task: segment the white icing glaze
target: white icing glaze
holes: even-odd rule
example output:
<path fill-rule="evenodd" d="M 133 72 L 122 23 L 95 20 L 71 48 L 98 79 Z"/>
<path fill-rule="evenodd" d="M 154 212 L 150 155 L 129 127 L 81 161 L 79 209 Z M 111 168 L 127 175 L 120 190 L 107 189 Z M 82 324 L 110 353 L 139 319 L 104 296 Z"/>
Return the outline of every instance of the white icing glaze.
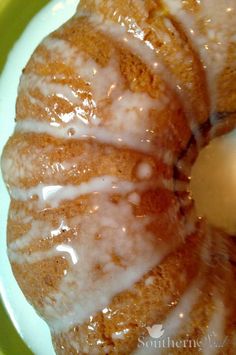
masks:
<path fill-rule="evenodd" d="M 59 332 L 67 329 L 75 324 L 81 323 L 91 315 L 104 308 L 111 300 L 114 295 L 130 287 L 144 274 L 161 260 L 166 252 L 166 246 L 158 243 L 159 247 L 156 246 L 157 241 L 155 236 L 146 231 L 147 218 L 138 218 L 133 215 L 132 209 L 128 202 L 123 201 L 113 205 L 106 197 L 97 195 L 94 202 L 101 207 L 91 214 L 78 217 L 79 238 L 73 242 L 73 246 L 77 253 L 78 257 L 78 263 L 71 268 L 66 276 L 62 280 L 58 292 L 54 292 L 46 298 L 44 310 L 50 325 L 54 332 Z M 120 262 L 117 264 L 113 259 L 112 254 L 119 256 Z M 99 238 L 95 238 L 99 234 Z"/>
<path fill-rule="evenodd" d="M 120 331 L 118 331 L 112 334 L 112 339 L 115 340 L 122 340 L 126 337 L 124 336 L 129 333 L 130 329 L 129 328 L 125 328 L 127 329 L 124 329 Z"/>
<path fill-rule="evenodd" d="M 169 88 L 174 92 L 180 100 L 190 127 L 197 143 L 200 147 L 202 141 L 196 118 L 194 105 L 189 94 L 190 89 L 189 84 L 183 85 L 175 75 L 164 64 L 162 55 L 155 48 L 150 41 L 145 40 L 145 33 L 132 18 L 128 22 L 128 28 L 126 23 L 121 21 L 119 25 L 106 19 L 100 14 L 93 13 L 79 12 L 78 16 L 88 15 L 90 21 L 94 26 L 105 34 L 111 36 L 113 40 L 120 42 L 133 53 L 137 56 L 150 68 L 153 73 L 156 73 L 163 78 L 164 82 L 168 84 Z M 163 92 L 163 88 L 159 87 L 160 95 L 158 100 L 163 109 L 168 105 L 172 105 L 170 99 L 172 95 L 169 89 L 168 95 Z M 173 62 L 174 67 L 176 63 L 180 63 L 186 60 L 186 55 L 183 57 L 180 51 Z M 167 27 L 171 28 L 176 36 L 179 35 L 168 20 L 167 20 Z M 192 58 L 187 58 L 187 59 L 191 65 Z"/>
<path fill-rule="evenodd" d="M 200 295 L 200 288 L 202 282 L 198 279 L 196 279 L 183 295 L 180 300 L 178 304 L 170 314 L 167 318 L 162 326 L 164 330 L 164 337 L 174 337 L 179 331 L 188 318 L 190 312 L 197 301 Z M 161 348 L 156 348 L 152 347 L 148 348 L 142 348 L 142 347 L 133 352 L 134 355 L 148 355 L 161 354 L 163 349 Z M 153 339 L 151 337 L 147 337 L 144 341 L 145 343 L 148 342 L 151 344 Z"/>
<path fill-rule="evenodd" d="M 117 91 L 117 86 L 120 87 L 123 83 L 120 71 L 119 70 L 118 64 L 114 58 L 110 62 L 106 67 L 102 67 L 96 63 L 93 59 L 86 57 L 85 53 L 80 52 L 65 41 L 57 38 L 52 38 L 48 37 L 43 43 L 44 46 L 47 50 L 54 60 L 55 54 L 55 50 L 58 59 L 74 69 L 77 75 L 89 85 L 95 101 L 97 103 L 102 100 L 111 96 L 113 90 L 116 89 Z M 69 51 L 69 55 L 65 55 L 65 51 Z M 157 104 L 155 101 L 155 107 Z"/>
<path fill-rule="evenodd" d="M 60 253 L 55 250 L 47 250 L 43 252 L 35 252 L 31 255 L 32 254 L 21 253 L 10 250 L 8 250 L 8 256 L 11 262 L 17 263 L 18 264 L 31 263 L 35 263 L 46 259 L 50 259 L 50 258 L 60 255 L 58 254 Z"/>
<path fill-rule="evenodd" d="M 30 253 L 18 251 L 30 243 L 30 235 L 36 232 L 38 225 L 32 224 L 32 229 L 24 236 L 9 246 L 9 256 L 12 262 L 21 263 L 32 263 L 49 258 L 60 256 L 67 259 L 70 266 L 65 272 L 65 276 L 61 281 L 59 290 L 48 297 L 45 304 L 45 316 L 54 331 L 59 332 L 73 325 L 84 321 L 90 315 L 104 308 L 116 293 L 120 292 L 127 288 L 131 288 L 134 282 L 141 278 L 147 271 L 155 265 L 178 243 L 176 234 L 180 233 L 180 241 L 184 240 L 182 232 L 177 230 L 173 240 L 168 243 L 164 242 L 146 230 L 146 225 L 150 222 L 150 217 L 134 217 L 129 201 L 122 201 L 115 205 L 104 195 L 96 194 L 91 197 L 93 201 L 91 209 L 88 214 L 78 216 L 73 221 L 69 221 L 50 232 L 50 226 L 46 225 L 38 235 L 44 238 L 54 238 L 60 235 L 62 228 L 68 230 L 73 228 L 73 236 L 68 243 L 59 244 L 48 250 Z M 112 256 L 117 255 L 120 261 L 117 265 Z M 173 217 L 173 209 L 167 212 Z M 48 236 L 44 235 L 46 227 L 48 230 Z M 102 266 L 102 276 L 98 273 Z"/>
<path fill-rule="evenodd" d="M 38 207 L 42 208 L 48 205 L 54 208 L 58 207 L 62 201 L 68 201 L 73 200 L 83 195 L 86 195 L 92 193 L 94 194 L 98 192 L 126 194 L 131 193 L 128 198 L 129 202 L 137 205 L 140 201 L 140 196 L 134 191 L 143 191 L 149 188 L 161 188 L 173 190 L 172 181 L 163 179 L 147 182 L 138 182 L 134 183 L 129 181 L 121 180 L 114 176 L 103 176 L 90 179 L 88 182 L 83 182 L 78 185 L 46 185 L 41 183 L 28 189 L 13 187 L 9 189 L 12 198 L 19 201 L 24 201 L 35 202 Z M 37 201 L 32 199 L 37 196 Z"/>
<path fill-rule="evenodd" d="M 112 37 L 115 40 L 122 43 L 126 47 L 133 53 L 142 59 L 147 66 L 154 72 L 160 74 L 162 77 L 165 76 L 165 81 L 168 81 L 169 85 L 171 83 L 170 74 L 165 66 L 164 66 L 160 56 L 159 56 L 157 51 L 155 51 L 153 45 L 148 41 L 144 41 L 145 34 L 132 18 L 132 24 L 131 26 L 133 29 L 126 28 L 124 23 L 118 25 L 113 22 L 104 19 L 102 15 L 94 13 L 89 14 L 89 20 L 96 28 Z M 160 96 L 159 101 L 163 103 L 163 108 L 169 104 L 169 99 L 165 94 L 164 96 Z M 77 15 L 82 16 L 87 14 L 83 12 L 81 12 Z"/>
<path fill-rule="evenodd" d="M 198 299 L 201 294 L 200 290 L 202 285 L 202 281 L 201 279 L 197 279 L 191 284 L 187 290 L 182 296 L 179 303 L 178 304 L 164 322 L 163 327 L 165 330 L 165 336 L 175 336 L 182 327 L 187 321 L 189 317 L 191 311 L 196 303 Z"/>
<path fill-rule="evenodd" d="M 23 140 L 13 145 L 6 155 L 2 158 L 1 163 L 4 179 L 8 185 L 17 186 L 21 184 L 22 179 L 26 178 L 26 177 L 31 179 L 35 177 L 39 174 L 43 175 L 46 178 L 60 176 L 67 170 L 72 169 L 72 165 L 67 162 L 55 162 L 50 161 L 49 156 L 55 148 L 49 145 L 45 148 L 38 149 L 35 146 L 29 147 L 28 143 Z"/>
<path fill-rule="evenodd" d="M 211 109 L 213 113 L 216 109 L 217 93 L 217 81 L 226 64 L 229 46 L 233 41 L 236 29 L 236 16 L 235 12 L 236 8 L 234 0 L 221 0 L 217 1 L 217 7 L 214 1 L 210 0 L 203 0 L 198 2 L 199 6 L 199 12 L 194 12 L 194 15 L 184 9 L 184 3 L 180 0 L 164 0 L 171 12 L 179 21 L 184 27 L 187 34 L 188 35 L 200 56 L 207 75 L 208 87 L 209 94 L 211 98 Z M 202 21 L 204 24 L 204 29 L 199 28 Z"/>
<path fill-rule="evenodd" d="M 128 201 L 133 204 L 135 205 L 139 205 L 141 200 L 141 198 L 139 194 L 135 192 L 131 193 L 128 197 Z"/>
<path fill-rule="evenodd" d="M 60 253 L 66 253 L 70 256 L 72 264 L 75 265 L 79 262 L 79 258 L 75 249 L 72 247 L 68 245 L 64 244 L 61 244 L 56 247 L 56 251 Z"/>
<path fill-rule="evenodd" d="M 24 164 L 25 165 L 26 165 L 29 170 L 32 170 L 33 162 L 35 158 L 35 154 L 33 154 L 29 155 L 28 159 L 24 159 L 26 158 L 26 156 L 22 154 L 19 156 L 18 152 L 28 148 L 27 144 L 23 141 L 19 144 L 20 145 L 15 146 L 11 149 L 10 154 L 7 158 L 2 158 L 1 162 L 1 166 L 4 178 L 4 180 L 10 183 L 14 182 L 15 178 L 17 180 L 24 176 L 25 169 L 23 168 L 22 167 L 21 159 L 23 160 Z"/>
<path fill-rule="evenodd" d="M 159 111 L 160 107 L 158 101 L 149 97 L 146 93 L 132 93 L 128 90 L 124 90 L 116 99 L 111 97 L 113 101 L 111 106 L 109 110 L 110 114 L 113 119 L 112 126 L 115 130 L 140 135 L 147 138 L 152 139 L 152 134 L 147 134 L 152 128 L 151 122 L 149 118 L 149 114 L 150 110 L 155 110 Z M 112 92 L 115 93 L 115 91 Z"/>
<path fill-rule="evenodd" d="M 66 101 L 70 104 L 73 105 L 73 104 L 80 105 L 83 103 L 79 98 L 79 93 L 74 90 L 69 85 L 63 84 L 63 85 L 55 82 L 50 78 L 39 76 L 35 74 L 29 73 L 31 74 L 24 74 L 21 78 L 20 84 L 19 86 L 19 90 L 22 90 L 28 94 L 32 99 L 37 100 L 30 94 L 30 90 L 39 90 L 41 94 L 46 97 L 55 96 L 60 98 Z M 40 106 L 44 105 L 38 100 Z"/>
<path fill-rule="evenodd" d="M 10 209 L 9 212 L 9 219 L 13 221 L 14 222 L 26 224 L 31 222 L 33 219 L 31 215 L 28 215 L 24 212 L 26 211 L 19 210 L 17 211 L 13 209 Z"/>
<path fill-rule="evenodd" d="M 39 239 L 40 238 L 41 240 L 48 239 L 53 239 L 61 235 L 61 233 L 67 231 L 71 230 L 72 226 L 68 226 L 68 224 L 62 219 L 58 222 L 59 226 L 57 227 L 56 227 L 49 223 L 45 221 L 39 220 L 35 220 L 29 219 L 25 220 L 25 217 L 24 219 L 20 219 L 21 223 L 31 223 L 31 226 L 27 233 L 21 236 L 17 239 L 9 244 L 8 249 L 12 251 L 17 251 L 25 248 L 31 244 L 35 239 Z M 18 216 L 19 218 L 19 213 Z"/>
<path fill-rule="evenodd" d="M 213 355 L 218 353 L 218 349 L 223 349 L 229 340 L 225 333 L 227 310 L 224 294 L 224 291 L 227 287 L 227 282 L 231 282 L 228 280 L 233 280 L 233 276 L 232 267 L 229 261 L 229 252 L 226 240 L 222 236 L 219 230 L 217 230 L 207 225 L 207 233 L 209 245 L 208 246 L 208 253 L 207 258 L 203 257 L 208 266 L 212 262 L 210 254 L 209 256 L 210 245 L 213 245 L 213 253 L 219 257 L 221 257 L 221 263 L 220 268 L 224 269 L 224 274 L 223 279 L 217 278 L 217 283 L 222 284 L 218 289 L 218 284 L 213 286 L 213 311 L 211 317 L 208 321 L 207 330 L 207 334 L 202 340 L 202 351 L 204 355 Z"/>
<path fill-rule="evenodd" d="M 183 294 L 177 304 L 167 317 L 161 326 L 164 330 L 164 337 L 175 338 L 179 334 L 181 334 L 181 329 L 188 323 L 192 309 L 199 299 L 201 295 L 202 291 L 201 290 L 204 285 L 206 281 L 205 277 L 201 273 L 205 271 L 210 264 L 211 260 L 211 254 L 212 246 L 211 233 L 207 233 L 205 238 L 202 244 L 200 254 L 202 261 L 199 272 L 199 275 L 196 277 Z M 150 355 L 161 354 L 163 350 L 161 347 L 157 349 L 156 347 L 144 348 L 141 347 L 132 353 L 135 355 Z M 143 341 L 151 343 L 153 338 L 148 337 Z"/>
<path fill-rule="evenodd" d="M 153 153 L 154 148 L 152 146 L 149 139 L 137 137 L 131 133 L 127 133 L 111 132 L 109 129 L 101 127 L 90 127 L 77 121 L 76 124 L 71 124 L 67 127 L 61 127 L 52 123 L 50 125 L 46 122 L 37 121 L 32 119 L 25 120 L 17 122 L 16 128 L 16 132 L 44 133 L 53 136 L 57 138 L 68 139 L 81 139 L 85 140 L 89 139 L 93 139 L 101 143 L 113 145 L 119 147 L 126 146 L 137 151 Z"/>
<path fill-rule="evenodd" d="M 27 189 L 12 188 L 10 191 L 11 197 L 16 200 L 23 201 L 31 200 L 34 196 L 38 196 L 39 205 L 41 206 L 47 204 L 54 208 L 58 207 L 62 200 L 73 200 L 77 198 L 82 195 L 93 193 L 101 192 L 120 193 L 127 193 L 131 191 L 135 190 L 136 186 L 134 183 L 126 181 L 119 181 L 118 177 L 106 176 L 102 176 L 100 177 L 96 177 L 87 182 L 84 182 L 77 186 L 75 185 L 64 185 L 66 186 L 58 185 L 48 185 L 40 184 L 34 187 Z"/>
<path fill-rule="evenodd" d="M 203 346 L 202 347 L 202 353 L 205 355 L 213 355 L 218 354 L 219 348 L 220 347 L 224 348 L 226 338 L 225 340 L 224 338 L 225 318 L 226 313 L 225 306 L 221 299 L 217 296 L 214 302 L 214 304 L 215 310 L 209 324 L 208 323 L 207 330 L 207 334 L 208 334 L 207 338 L 205 337 L 202 341 Z M 209 341 L 210 338 L 210 343 Z M 216 346 L 211 346 L 214 345 Z"/>
<path fill-rule="evenodd" d="M 145 162 L 142 162 L 138 165 L 137 170 L 137 177 L 141 180 L 146 180 L 151 178 L 153 173 L 152 166 L 149 164 Z"/>
<path fill-rule="evenodd" d="M 9 259 L 13 262 L 18 264 L 22 264 L 27 263 L 27 264 L 34 263 L 44 260 L 53 258 L 54 257 L 63 256 L 63 258 L 66 258 L 71 265 L 75 265 L 79 262 L 79 258 L 75 249 L 69 245 L 64 244 L 60 244 L 55 247 L 51 249 L 32 253 L 26 253 L 16 252 L 11 249 L 8 249 L 8 253 Z"/>
<path fill-rule="evenodd" d="M 151 276 L 149 277 L 145 280 L 145 285 L 148 286 L 153 285 L 153 283 L 155 279 L 155 278 Z"/>
<path fill-rule="evenodd" d="M 114 57 L 107 66 L 103 68 L 97 64 L 94 60 L 85 57 L 85 54 L 80 53 L 71 47 L 64 41 L 54 38 L 50 38 L 44 41 L 44 46 L 54 58 L 54 49 L 59 56 L 59 59 L 72 67 L 80 78 L 89 84 L 92 92 L 92 99 L 88 99 L 89 103 L 85 100 L 79 99 L 80 92 L 76 92 L 73 88 L 66 85 L 57 84 L 50 81 L 51 78 L 39 77 L 34 74 L 23 75 L 20 88 L 28 92 L 29 96 L 29 90 L 37 88 L 45 96 L 53 95 L 64 99 L 70 103 L 79 106 L 78 110 L 72 110 L 72 115 L 69 115 L 70 119 L 65 119 L 62 114 L 60 117 L 64 122 L 71 121 L 75 115 L 84 122 L 85 116 L 88 120 L 88 114 L 81 115 L 84 106 L 94 107 L 94 109 L 100 105 L 104 100 L 108 100 L 103 115 L 108 116 L 109 120 L 101 125 L 108 126 L 110 129 L 116 132 L 122 132 L 136 134 L 143 137 L 152 123 L 147 119 L 150 109 L 160 111 L 163 107 L 162 103 L 158 100 L 151 98 L 147 93 L 135 93 L 128 90 L 124 90 L 124 84 L 117 62 Z M 96 124 L 101 123 L 101 120 L 93 112 L 89 123 Z M 69 47 L 70 56 L 66 57 L 64 53 Z"/>
<path fill-rule="evenodd" d="M 63 62 L 61 63 L 68 64 L 72 63 L 72 59 L 75 55 L 75 51 L 70 44 L 66 41 L 58 38 L 54 38 L 50 35 L 44 39 L 41 44 L 56 60 L 59 60 Z M 45 63 L 45 59 L 44 57 L 42 58 L 39 54 L 36 56 L 34 56 L 34 60 L 38 61 L 40 58 L 40 63 Z"/>

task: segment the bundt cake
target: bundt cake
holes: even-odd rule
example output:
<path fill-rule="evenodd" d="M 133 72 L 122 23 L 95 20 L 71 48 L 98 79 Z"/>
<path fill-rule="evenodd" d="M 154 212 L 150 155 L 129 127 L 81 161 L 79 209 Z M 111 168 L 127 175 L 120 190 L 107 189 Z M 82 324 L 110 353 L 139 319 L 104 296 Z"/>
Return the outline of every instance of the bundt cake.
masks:
<path fill-rule="evenodd" d="M 42 41 L 35 51 L 22 73 L 16 106 L 16 128 L 5 147 L 2 158 L 3 175 L 11 197 L 7 233 L 9 257 L 14 274 L 26 298 L 49 325 L 56 354 L 194 354 L 236 354 L 236 246 L 234 236 L 219 228 L 197 214 L 189 186 L 192 167 L 201 149 L 215 137 L 225 134 L 235 127 L 236 109 L 236 1 L 230 0 L 81 0 L 74 17 Z"/>

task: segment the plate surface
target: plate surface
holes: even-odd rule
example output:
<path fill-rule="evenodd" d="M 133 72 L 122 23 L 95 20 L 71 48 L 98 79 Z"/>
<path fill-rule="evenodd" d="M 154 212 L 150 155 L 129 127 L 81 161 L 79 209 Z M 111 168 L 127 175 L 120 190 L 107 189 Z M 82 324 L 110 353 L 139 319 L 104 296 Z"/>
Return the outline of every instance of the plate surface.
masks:
<path fill-rule="evenodd" d="M 53 0 L 44 8 L 42 7 L 50 1 L 46 0 L 29 1 L 27 0 L 0 0 L 0 33 L 4 33 L 0 42 L 0 72 L 2 71 L 0 79 L 0 155 L 7 140 L 14 128 L 15 104 L 18 83 L 21 71 L 27 62 L 34 49 L 41 40 L 45 36 L 71 17 L 75 10 L 78 0 Z M 54 354 L 51 343 L 49 331 L 46 325 L 37 315 L 33 309 L 26 301 L 12 274 L 6 251 L 6 225 L 9 202 L 9 198 L 0 174 L 0 355 L 31 355 L 32 353 L 20 338 L 22 337 L 36 355 L 50 355 Z M 4 304 L 5 308 L 2 306 L 1 299 Z M 38 15 L 33 18 L 36 13 Z M 14 43 L 14 48 L 11 50 Z M 20 37 L 19 41 L 16 40 Z"/>

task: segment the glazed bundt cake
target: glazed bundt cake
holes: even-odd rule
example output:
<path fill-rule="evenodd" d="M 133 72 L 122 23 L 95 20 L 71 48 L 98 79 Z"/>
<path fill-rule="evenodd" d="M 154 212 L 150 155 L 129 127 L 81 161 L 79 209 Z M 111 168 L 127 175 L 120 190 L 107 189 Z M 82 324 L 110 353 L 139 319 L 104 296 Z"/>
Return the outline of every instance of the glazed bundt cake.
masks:
<path fill-rule="evenodd" d="M 183 354 L 207 353 L 236 354 L 236 286 L 236 246 L 234 236 L 214 226 L 205 218 L 199 218 L 189 187 L 191 169 L 200 151 L 209 141 L 234 129 L 236 116 L 236 0 L 125 0 L 81 0 L 74 17 L 42 42 L 34 52 L 21 77 L 16 108 L 16 127 L 3 152 L 2 171 L 11 196 L 7 235 L 9 257 L 14 274 L 27 299 L 47 322 L 51 330 L 52 340 L 57 354 Z"/>

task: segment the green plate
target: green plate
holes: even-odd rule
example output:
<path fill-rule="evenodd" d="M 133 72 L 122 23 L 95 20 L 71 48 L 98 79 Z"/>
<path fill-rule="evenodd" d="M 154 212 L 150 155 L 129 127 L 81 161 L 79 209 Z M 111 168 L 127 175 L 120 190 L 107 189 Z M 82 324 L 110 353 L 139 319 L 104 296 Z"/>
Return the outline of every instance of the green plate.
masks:
<path fill-rule="evenodd" d="M 0 70 L 2 70 L 7 57 L 9 51 L 28 23 L 33 16 L 44 6 L 50 1 L 48 0 L 0 0 L 0 31 L 1 35 L 0 46 Z"/>
<path fill-rule="evenodd" d="M 20 35 L 32 17 L 45 5 L 50 1 L 46 0 L 0 0 L 0 31 L 1 35 L 0 46 L 0 71 L 1 71 L 6 61 L 8 54 L 14 43 Z M 8 316 L 1 302 L 0 303 L 0 355 L 28 355 L 32 354 L 17 333 Z"/>

